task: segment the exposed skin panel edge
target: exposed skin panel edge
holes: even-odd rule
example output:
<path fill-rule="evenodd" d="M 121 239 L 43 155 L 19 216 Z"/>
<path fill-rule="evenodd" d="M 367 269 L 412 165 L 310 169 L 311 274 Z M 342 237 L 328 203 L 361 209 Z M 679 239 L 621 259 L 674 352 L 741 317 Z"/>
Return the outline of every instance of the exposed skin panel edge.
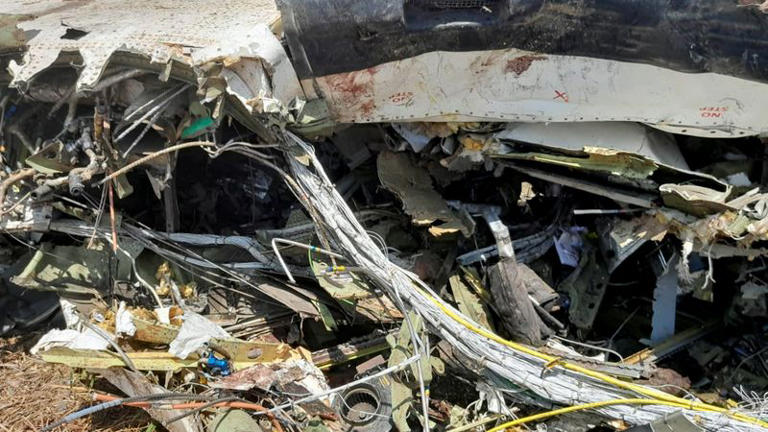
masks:
<path fill-rule="evenodd" d="M 332 120 L 342 123 L 358 123 L 416 121 L 506 121 L 529 122 L 632 121 L 683 134 L 707 137 L 742 137 L 768 133 L 768 128 L 761 114 L 768 96 L 768 84 L 717 74 L 698 74 L 678 72 L 654 66 L 586 57 L 545 55 L 514 49 L 467 52 L 433 52 L 356 71 L 316 78 L 316 84 L 329 107 Z"/>

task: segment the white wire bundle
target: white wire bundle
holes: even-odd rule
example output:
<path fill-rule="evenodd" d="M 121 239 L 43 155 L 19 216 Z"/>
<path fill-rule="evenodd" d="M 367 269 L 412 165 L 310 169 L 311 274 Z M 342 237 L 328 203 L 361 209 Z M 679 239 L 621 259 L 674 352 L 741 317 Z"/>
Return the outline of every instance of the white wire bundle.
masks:
<path fill-rule="evenodd" d="M 734 392 L 740 396 L 742 400 L 739 404 L 740 409 L 744 412 L 748 413 L 758 418 L 763 418 L 768 417 L 768 393 L 761 394 L 753 391 L 748 391 L 741 385 L 733 388 Z"/>
<path fill-rule="evenodd" d="M 355 266 L 365 269 L 366 274 L 394 300 L 402 299 L 405 307 L 420 314 L 432 332 L 448 342 L 461 353 L 480 362 L 486 367 L 482 372 L 488 381 L 503 391 L 518 391 L 523 387 L 543 399 L 559 405 L 572 405 L 619 399 L 643 397 L 636 392 L 618 387 L 592 377 L 558 367 L 547 369 L 543 360 L 501 344 L 470 330 L 447 314 L 437 305 L 413 285 L 418 287 L 454 314 L 478 327 L 474 322 L 443 301 L 415 275 L 391 263 L 378 246 L 368 235 L 344 200 L 336 191 L 310 146 L 288 131 L 286 136 L 290 150 L 301 150 L 307 154 L 314 172 L 307 166 L 292 158 L 288 158 L 293 177 L 288 182 L 323 232 L 332 237 L 339 249 Z M 681 408 L 661 405 L 613 405 L 595 410 L 606 417 L 621 419 L 631 424 L 645 424 L 665 415 L 681 410 Z M 762 431 L 766 429 L 758 425 L 735 419 L 723 413 L 683 409 L 685 414 L 707 429 L 727 431 Z"/>

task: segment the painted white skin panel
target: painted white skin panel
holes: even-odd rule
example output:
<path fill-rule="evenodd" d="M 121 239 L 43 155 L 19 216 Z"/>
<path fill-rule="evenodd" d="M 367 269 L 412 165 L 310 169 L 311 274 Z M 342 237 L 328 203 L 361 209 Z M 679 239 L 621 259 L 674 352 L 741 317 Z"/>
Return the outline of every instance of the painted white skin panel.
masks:
<path fill-rule="evenodd" d="M 134 53 L 147 57 L 153 63 L 165 64 L 174 59 L 196 68 L 220 59 L 233 68 L 226 78 L 231 81 L 237 80 L 243 90 L 239 96 L 246 100 L 254 98 L 273 98 L 286 105 L 295 98 L 303 96 L 297 76 L 279 40 L 270 30 L 269 25 L 280 16 L 272 0 L 109 0 L 87 1 L 46 0 L 40 3 L 9 4 L 0 1 L 0 13 L 31 14 L 35 17 L 18 22 L 17 27 L 31 35 L 22 62 L 11 61 L 9 68 L 13 76 L 12 85 L 23 88 L 35 75 L 49 67 L 62 52 L 79 52 L 83 59 L 83 66 L 78 82 L 78 90 L 91 88 L 98 81 L 112 54 L 118 51 Z M 67 37 L 68 29 L 83 32 L 75 37 Z M 258 79 L 266 72 L 271 79 Z"/>
<path fill-rule="evenodd" d="M 678 133 L 711 137 L 735 137 L 768 133 L 765 110 L 768 105 L 768 84 L 708 73 L 698 74 L 682 73 L 654 66 L 585 57 L 545 55 L 513 49 L 467 52 L 431 52 L 411 58 L 387 63 L 359 71 L 324 76 L 316 79 L 318 87 L 330 106 L 335 121 L 342 122 L 363 122 L 445 120 L 463 121 L 484 120 L 532 122 L 629 121 L 645 123 Z"/>

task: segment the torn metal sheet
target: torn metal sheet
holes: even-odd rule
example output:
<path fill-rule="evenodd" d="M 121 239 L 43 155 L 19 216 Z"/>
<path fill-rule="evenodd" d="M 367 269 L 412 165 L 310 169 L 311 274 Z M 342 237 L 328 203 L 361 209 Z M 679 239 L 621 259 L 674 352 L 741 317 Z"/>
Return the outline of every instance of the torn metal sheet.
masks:
<path fill-rule="evenodd" d="M 569 319 L 574 326 L 585 329 L 590 329 L 597 315 L 608 285 L 609 274 L 604 263 L 597 258 L 597 252 L 593 249 L 584 252 L 581 257 L 578 268 L 573 271 L 558 287 L 558 291 L 564 291 L 570 296 L 571 304 L 569 311 Z"/>
<path fill-rule="evenodd" d="M 658 163 L 667 165 L 674 168 L 688 171 L 689 167 L 672 135 L 633 122 L 593 122 L 571 123 L 554 122 L 550 123 L 510 123 L 500 132 L 493 135 L 498 139 L 535 144 L 554 149 L 581 152 L 588 148 L 603 148 L 638 155 Z"/>
<path fill-rule="evenodd" d="M 362 316 L 374 321 L 385 323 L 400 321 L 403 317 L 401 311 L 394 305 L 390 299 L 375 290 L 362 278 L 358 275 L 348 271 L 333 271 L 334 266 L 318 260 L 313 260 L 311 264 L 315 276 L 320 286 L 332 297 L 337 301 L 340 306 L 350 314 Z"/>
<path fill-rule="evenodd" d="M 384 187 L 395 192 L 402 201 L 405 211 L 412 216 L 414 224 L 421 226 L 429 226 L 430 233 L 437 236 L 446 233 L 461 231 L 465 236 L 469 236 L 474 230 L 474 226 L 470 224 L 456 212 L 450 209 L 443 198 L 432 188 L 432 180 L 427 171 L 416 166 L 407 154 L 403 153 L 381 152 L 377 160 L 379 177 Z"/>
<path fill-rule="evenodd" d="M 129 53 L 147 58 L 153 63 L 170 70 L 172 60 L 196 68 L 215 61 L 221 61 L 224 65 L 222 75 L 230 92 L 241 100 L 247 109 L 253 109 L 255 104 L 272 98 L 286 106 L 296 97 L 302 95 L 297 77 L 280 43 L 267 26 L 280 16 L 273 2 L 265 0 L 227 0 L 220 2 L 174 0 L 170 1 L 138 0 L 127 4 L 118 0 L 79 2 L 49 1 L 42 5 L 36 3 L 28 6 L 9 4 L 0 6 L 0 14 L 35 14 L 34 18 L 17 22 L 18 28 L 31 36 L 26 42 L 26 51 L 20 63 L 13 61 L 8 65 L 13 77 L 12 86 L 25 87 L 33 77 L 54 63 L 61 53 L 79 53 L 83 60 L 83 67 L 78 80 L 77 91 L 93 88 L 100 78 L 111 57 L 117 52 Z"/>
<path fill-rule="evenodd" d="M 672 136 L 658 131 L 647 130 L 640 125 L 631 123 L 589 122 L 575 124 L 557 123 L 554 127 L 537 124 L 524 124 L 514 125 L 494 136 L 498 143 L 489 146 L 485 153 L 490 157 L 524 161 L 530 165 L 552 170 L 548 166 L 580 172 L 600 174 L 611 182 L 646 191 L 655 191 L 660 183 L 670 183 L 674 181 L 698 184 L 721 192 L 727 196 L 731 191 L 731 186 L 710 175 L 689 170 Z"/>
<path fill-rule="evenodd" d="M 726 202 L 731 193 L 731 189 L 729 186 L 726 191 L 719 191 L 696 185 L 663 184 L 659 188 L 663 200 L 666 206 L 682 210 L 687 213 L 702 216 L 727 210 L 729 209 Z"/>
<path fill-rule="evenodd" d="M 627 220 L 615 218 L 600 219 L 601 223 L 597 223 L 598 239 L 602 255 L 607 264 L 607 269 L 610 274 L 623 262 L 651 238 L 661 239 L 667 230 L 643 216 Z"/>
<path fill-rule="evenodd" d="M 621 153 L 613 150 L 591 147 L 583 149 L 588 157 L 568 156 L 530 152 L 513 152 L 497 155 L 501 158 L 534 162 L 538 164 L 550 164 L 587 172 L 594 172 L 605 173 L 622 178 L 633 180 L 639 180 L 647 178 L 657 170 L 657 164 L 631 154 Z"/>
<path fill-rule="evenodd" d="M 27 288 L 45 290 L 59 290 L 63 292 L 95 294 L 100 290 L 106 289 L 108 279 L 107 274 L 115 263 L 111 263 L 105 247 L 103 244 L 94 249 L 74 246 L 58 246 L 48 245 L 46 249 L 38 250 L 20 273 L 12 277 L 11 281 L 16 284 Z"/>
<path fill-rule="evenodd" d="M 311 358 L 310 354 L 305 349 L 292 349 L 288 344 L 245 341 L 234 339 L 223 339 L 213 337 L 208 344 L 235 362 L 249 363 L 256 362 L 269 362 L 297 358 Z M 137 329 L 133 338 L 139 341 L 161 344 L 169 344 L 178 337 L 179 327 L 150 321 L 140 317 L 134 316 L 133 323 Z"/>
<path fill-rule="evenodd" d="M 734 196 L 734 188 L 729 184 L 725 190 L 719 190 L 694 184 L 664 184 L 659 187 L 665 205 L 682 210 L 688 213 L 701 217 L 711 214 L 730 211 L 741 213 L 745 218 L 745 226 L 755 219 L 763 219 L 768 217 L 768 194 L 759 192 L 758 188 L 751 189 L 739 196 Z"/>
<path fill-rule="evenodd" d="M 466 284 L 464 284 L 459 275 L 454 275 L 449 278 L 449 285 L 451 289 L 458 308 L 463 313 L 485 328 L 494 331 L 494 329 L 489 318 L 489 311 L 478 295 L 472 292 Z"/>
<path fill-rule="evenodd" d="M 608 381 L 595 371 L 588 377 L 572 366 L 558 367 L 558 359 L 548 356 L 541 356 L 519 346 L 473 328 L 469 319 L 437 297 L 428 286 L 390 261 L 367 235 L 364 228 L 353 218 L 349 207 L 334 189 L 322 166 L 308 145 L 294 135 L 286 133 L 286 139 L 294 149 L 303 151 L 302 156 L 310 161 L 311 168 L 292 158 L 287 159 L 296 182 L 305 194 L 301 196 L 302 201 L 318 219 L 318 223 L 332 223 L 335 228 L 328 233 L 344 250 L 350 260 L 365 268 L 365 272 L 390 294 L 401 297 L 403 302 L 424 317 L 428 327 L 467 356 L 483 359 L 482 375 L 492 379 L 496 387 L 510 389 L 522 386 L 542 399 L 564 404 L 587 403 L 626 397 L 636 397 L 638 391 L 651 395 L 662 395 L 656 390 L 617 381 Z M 622 419 L 634 424 L 646 423 L 664 414 L 681 409 L 667 406 L 627 406 L 615 405 L 597 408 L 602 415 Z M 717 412 L 695 409 L 681 408 L 687 415 L 694 415 L 701 419 L 702 425 L 731 431 L 743 428 L 759 432 L 763 428 L 753 420 L 732 419 Z"/>
<path fill-rule="evenodd" d="M 505 163 L 502 165 L 524 173 L 533 177 L 575 189 L 612 199 L 618 202 L 634 205 L 639 207 L 650 208 L 657 207 L 656 201 L 657 197 L 646 192 L 629 191 L 615 187 L 607 186 L 588 180 L 579 179 L 555 173 L 549 172 L 536 168 L 524 167 L 509 163 Z"/>
<path fill-rule="evenodd" d="M 673 336 L 675 332 L 678 288 L 678 276 L 675 270 L 680 258 L 676 255 L 659 264 L 663 266 L 663 270 L 657 279 L 657 285 L 653 293 L 653 304 L 652 331 L 650 339 L 652 344 L 656 345 Z M 664 261 L 664 257 L 659 253 L 659 259 Z"/>

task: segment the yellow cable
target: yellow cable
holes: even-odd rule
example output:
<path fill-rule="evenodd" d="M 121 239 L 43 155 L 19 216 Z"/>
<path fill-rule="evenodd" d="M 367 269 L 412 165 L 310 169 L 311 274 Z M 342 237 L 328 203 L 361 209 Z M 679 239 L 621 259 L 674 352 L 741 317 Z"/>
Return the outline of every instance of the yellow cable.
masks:
<path fill-rule="evenodd" d="M 571 412 L 597 408 L 612 405 L 662 405 L 673 406 L 681 408 L 689 408 L 691 404 L 681 404 L 658 400 L 630 398 L 631 399 L 615 399 L 591 403 L 570 406 L 521 418 L 507 422 L 491 429 L 487 432 L 497 432 L 515 426 Z"/>
<path fill-rule="evenodd" d="M 680 404 L 693 410 L 721 413 L 735 419 L 768 428 L 768 422 L 764 421 L 720 407 L 699 402 L 690 401 L 653 389 L 620 380 L 602 373 L 585 368 L 562 360 L 557 364 L 566 369 L 583 374 L 624 389 L 630 390 L 649 397 L 655 402 L 667 402 L 661 404 Z M 540 352 L 520 344 L 512 342 L 484 329 L 475 326 L 446 307 L 439 301 L 418 287 L 415 287 L 418 291 L 454 320 L 473 332 L 516 350 L 548 362 L 555 362 L 558 358 Z"/>

